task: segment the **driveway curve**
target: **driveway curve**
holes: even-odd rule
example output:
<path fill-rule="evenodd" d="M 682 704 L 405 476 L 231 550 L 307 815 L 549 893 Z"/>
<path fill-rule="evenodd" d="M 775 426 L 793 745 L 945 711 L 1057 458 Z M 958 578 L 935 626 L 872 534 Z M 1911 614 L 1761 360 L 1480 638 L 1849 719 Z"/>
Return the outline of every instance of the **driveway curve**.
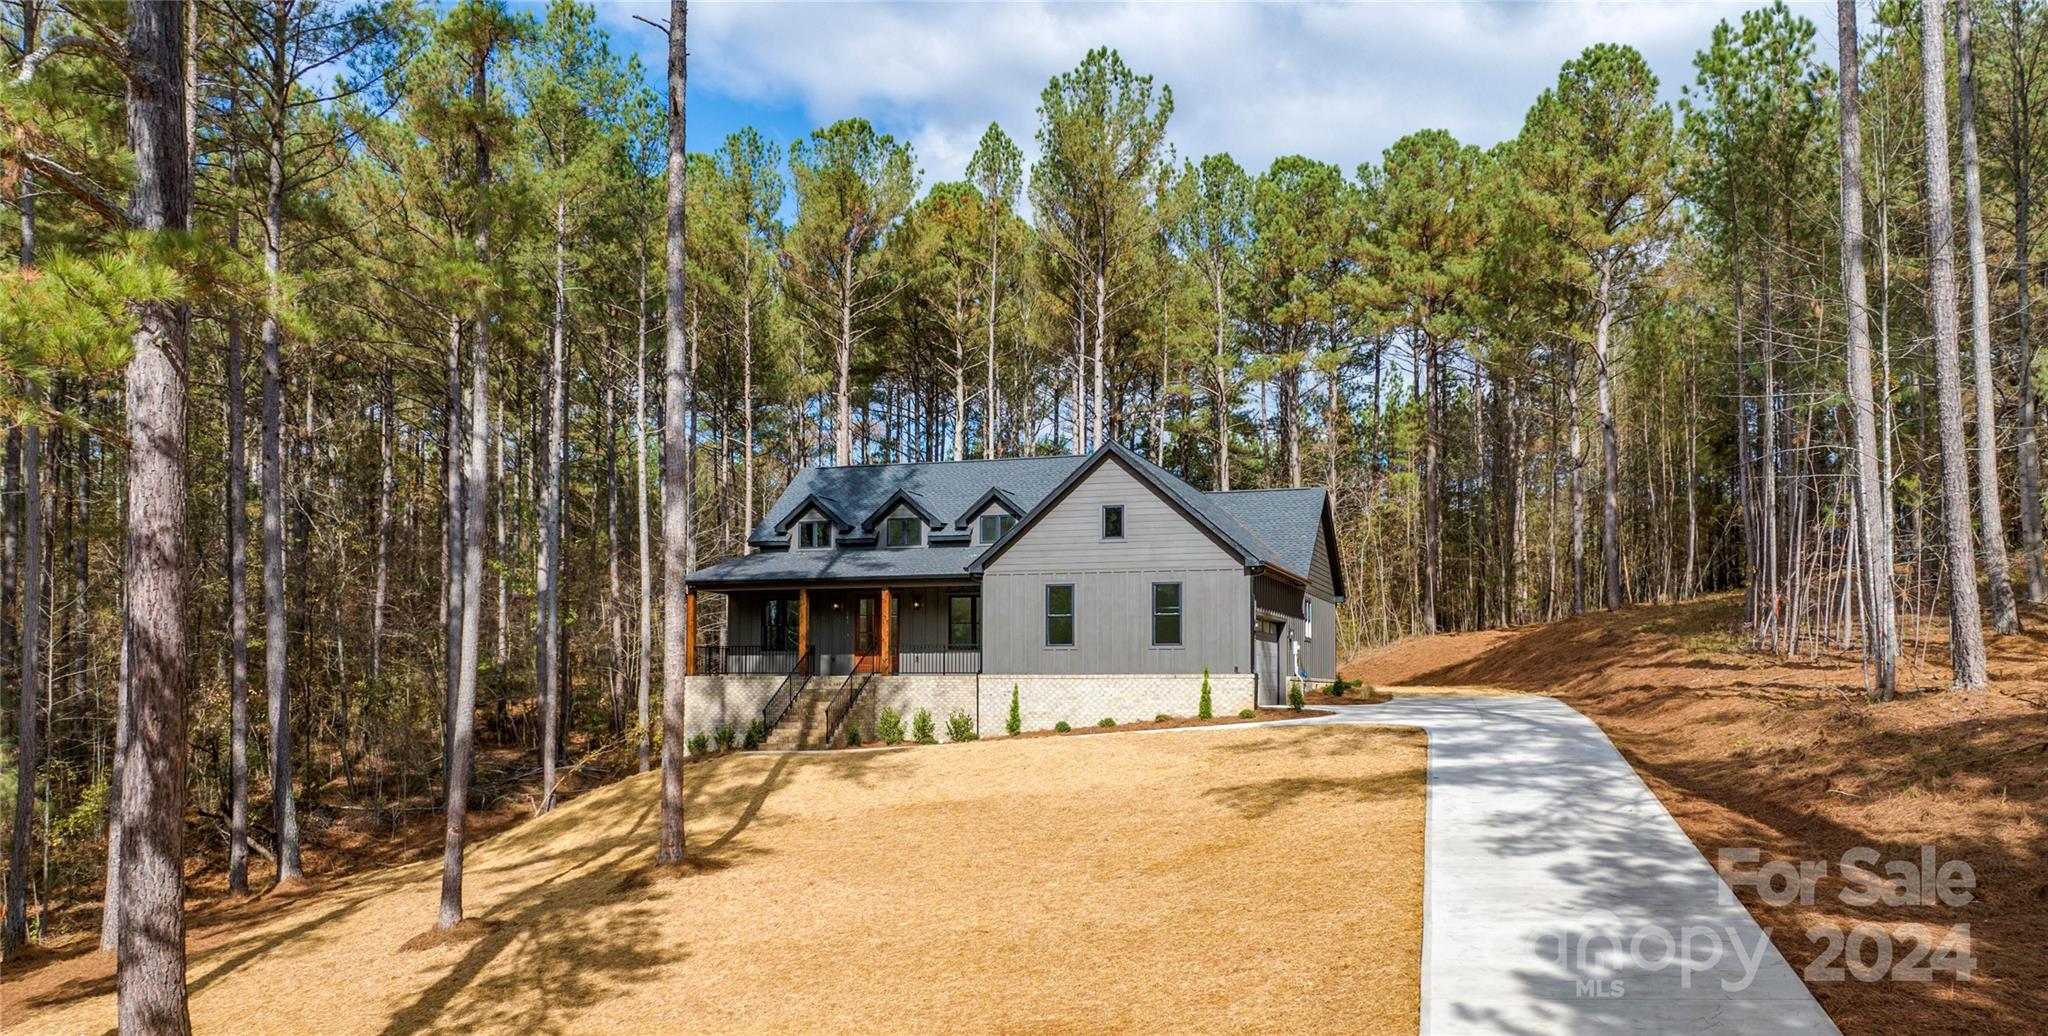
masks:
<path fill-rule="evenodd" d="M 1764 1033 L 1838 1033 L 1836 1026 L 1714 869 L 1596 724 L 1557 699 L 1537 696 L 1405 697 L 1382 705 L 1328 707 L 1320 716 L 1281 723 L 1413 725 L 1429 733 L 1421 1031 L 1425 1034 Z"/>

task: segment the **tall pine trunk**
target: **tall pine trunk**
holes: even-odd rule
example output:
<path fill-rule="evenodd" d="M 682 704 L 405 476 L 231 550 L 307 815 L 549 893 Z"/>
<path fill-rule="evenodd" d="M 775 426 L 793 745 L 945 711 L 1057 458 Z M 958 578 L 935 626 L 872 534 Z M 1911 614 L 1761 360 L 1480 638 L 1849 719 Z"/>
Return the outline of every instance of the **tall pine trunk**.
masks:
<path fill-rule="evenodd" d="M 301 878 L 299 835 L 293 785 L 292 744 L 287 667 L 288 628 L 285 595 L 283 464 L 281 438 L 283 378 L 281 364 L 282 326 L 277 312 L 284 304 L 281 264 L 283 248 L 287 102 L 290 72 L 285 39 L 290 24 L 282 2 L 278 2 L 270 24 L 272 32 L 266 144 L 268 175 L 263 225 L 265 236 L 263 262 L 269 305 L 262 327 L 261 491 L 263 498 L 263 574 L 265 605 L 265 672 L 271 747 L 271 773 L 277 882 L 281 883 Z"/>
<path fill-rule="evenodd" d="M 565 441 L 565 371 L 564 356 L 566 323 L 565 244 L 565 206 L 558 200 L 555 216 L 554 304 L 546 418 L 546 443 L 540 484 L 542 540 L 536 575 L 536 686 L 541 723 L 542 794 L 539 809 L 544 814 L 555 806 L 557 754 L 560 714 L 557 653 L 560 649 L 558 612 L 562 513 L 560 490 Z"/>
<path fill-rule="evenodd" d="M 2032 207 L 2033 141 L 2033 86 L 2028 38 L 2028 11 L 2022 0 L 2012 0 L 2011 63 L 2011 167 L 2014 183 L 2013 271 L 2017 295 L 2014 318 L 2015 352 L 2019 359 L 2019 417 L 2018 440 L 2019 490 L 2029 603 L 2039 604 L 2048 601 L 2048 560 L 2044 555 L 2038 428 L 2038 396 L 2033 377 L 2034 355 L 2030 326 Z"/>
<path fill-rule="evenodd" d="M 1865 654 L 1871 668 L 1871 693 L 1877 700 L 1888 701 L 1895 695 L 1898 646 L 1892 571 L 1891 517 L 1884 505 L 1877 436 L 1864 253 L 1867 245 L 1863 227 L 1863 198 L 1856 0 L 1838 0 L 1839 83 L 1842 244 L 1841 258 L 1847 322 L 1848 386 L 1854 437 L 1856 507 L 1862 566 Z"/>
<path fill-rule="evenodd" d="M 1610 340 L 1613 319 L 1612 282 L 1613 278 L 1612 259 L 1603 260 L 1600 268 L 1594 341 L 1597 413 L 1601 435 L 1603 500 L 1602 549 L 1605 606 L 1610 610 L 1620 609 L 1624 603 L 1620 533 L 1620 483 L 1618 436 L 1615 422 L 1613 379 L 1610 358 Z"/>
<path fill-rule="evenodd" d="M 450 930 L 463 921 L 463 884 L 468 798 L 472 778 L 477 672 L 480 650 L 484 515 L 489 496 L 487 446 L 491 434 L 488 394 L 492 308 L 488 300 L 478 311 L 470 331 L 471 379 L 466 467 L 461 506 L 461 587 L 460 632 L 454 647 L 456 679 L 448 686 L 448 727 L 443 869 L 437 928 Z M 474 251 L 477 263 L 488 265 L 491 255 L 487 193 L 492 180 L 489 139 L 481 128 L 473 129 Z M 480 109 L 485 105 L 491 47 L 488 43 L 473 56 L 470 101 Z M 452 412 L 452 423 L 459 429 L 463 410 L 458 404 Z"/>
<path fill-rule="evenodd" d="M 20 598 L 22 618 L 21 678 L 18 689 L 16 796 L 10 846 L 4 937 L 0 937 L 0 953 L 10 960 L 27 939 L 26 915 L 30 844 L 34 818 L 39 762 L 37 699 L 42 693 L 43 668 L 42 663 L 44 594 L 43 563 L 42 434 L 38 423 L 28 423 L 23 430 L 22 468 L 23 526 Z M 31 384 L 28 397 L 32 405 L 39 402 L 39 391 Z"/>
<path fill-rule="evenodd" d="M 686 296 L 686 40 L 687 0 L 671 0 L 668 59 L 668 103 L 669 131 L 667 165 L 665 369 L 662 490 L 663 510 L 664 613 L 663 722 L 659 863 L 681 864 L 685 851 L 683 784 L 686 672 L 689 645 L 685 622 L 690 530 L 689 502 L 684 479 L 690 451 L 682 416 L 689 403 L 689 372 L 681 300 Z M 850 429 L 846 420 L 846 366 L 850 345 L 850 316 L 842 299 L 838 456 L 842 466 L 850 459 Z"/>
<path fill-rule="evenodd" d="M 639 592 L 638 599 L 637 743 L 636 747 L 638 772 L 647 772 L 651 765 L 650 686 L 652 677 L 650 528 L 647 507 L 648 498 L 646 373 L 647 325 L 646 254 L 643 246 L 640 256 L 635 359 L 635 459 L 636 477 L 635 510 L 637 527 Z"/>
<path fill-rule="evenodd" d="M 1959 358 L 1959 327 L 1946 103 L 1944 11 L 1939 1 L 1922 4 L 1922 86 L 1929 244 L 1930 305 L 1933 323 L 1943 515 L 1949 577 L 1953 686 L 1961 691 L 1986 687 L 1986 662 L 1977 589 L 1969 500 L 1969 459 L 1965 441 Z"/>
<path fill-rule="evenodd" d="M 128 457 L 124 617 L 129 631 L 131 730 L 123 761 L 119 947 L 116 979 L 118 1026 L 122 1033 L 178 1036 L 191 1032 L 186 1002 L 183 883 L 188 748 L 186 587 L 187 499 L 186 379 L 189 314 L 181 302 L 153 301 L 134 304 L 133 356 L 124 375 Z M 178 6 L 132 0 L 126 42 L 128 132 L 135 159 L 129 214 L 130 226 L 144 233 L 183 232 L 190 225 L 192 170 L 186 131 L 181 22 L 185 12 Z"/>
<path fill-rule="evenodd" d="M 227 570 L 231 664 L 230 677 L 230 748 L 231 788 L 228 878 L 230 894 L 247 893 L 248 841 L 248 725 L 247 693 L 249 672 L 247 562 L 245 396 L 242 327 L 238 310 L 231 309 L 228 316 L 227 347 Z M 230 251 L 236 235 L 230 222 Z"/>
<path fill-rule="evenodd" d="M 1982 547 L 1994 627 L 2000 634 L 2017 632 L 2020 626 L 2010 574 L 2001 503 L 1990 327 L 1991 296 L 1983 226 L 1981 177 L 1976 123 L 1973 18 L 1969 0 L 1957 0 L 1956 30 L 1960 132 L 1965 194 L 1965 217 L 1971 292 L 1972 334 L 1977 440 L 1976 445 L 1979 521 L 1982 527 Z"/>

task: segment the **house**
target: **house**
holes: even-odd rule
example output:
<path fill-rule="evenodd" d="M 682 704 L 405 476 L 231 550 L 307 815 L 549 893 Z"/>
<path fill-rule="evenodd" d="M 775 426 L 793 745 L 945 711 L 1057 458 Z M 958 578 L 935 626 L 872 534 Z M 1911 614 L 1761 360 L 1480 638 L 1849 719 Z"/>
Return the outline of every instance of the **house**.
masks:
<path fill-rule="evenodd" d="M 1084 455 L 803 469 L 749 536 L 750 551 L 688 575 L 687 734 L 762 723 L 776 745 L 838 740 L 850 716 L 868 734 L 880 709 L 929 710 L 941 724 L 958 711 L 984 732 L 1002 731 L 1015 692 L 1024 729 L 1195 714 L 1206 670 L 1216 715 L 1286 702 L 1290 680 L 1329 681 L 1336 670 L 1336 607 L 1344 592 L 1330 503 L 1323 488 L 1203 492 L 1119 444 Z M 698 594 L 723 594 L 727 605 L 722 644 L 698 644 Z"/>

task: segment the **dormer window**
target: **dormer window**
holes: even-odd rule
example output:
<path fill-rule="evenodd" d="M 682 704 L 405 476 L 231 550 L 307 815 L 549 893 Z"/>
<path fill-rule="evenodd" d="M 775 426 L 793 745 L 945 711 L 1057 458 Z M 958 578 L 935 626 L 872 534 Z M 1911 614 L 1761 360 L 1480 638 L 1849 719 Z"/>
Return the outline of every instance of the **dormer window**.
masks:
<path fill-rule="evenodd" d="M 885 547 L 912 547 L 921 546 L 923 542 L 922 529 L 920 520 L 913 517 L 895 517 L 885 520 L 883 542 Z"/>
<path fill-rule="evenodd" d="M 982 515 L 979 521 L 979 541 L 983 544 L 992 544 L 1011 529 L 1016 523 L 1017 519 L 1012 515 L 994 512 Z"/>
<path fill-rule="evenodd" d="M 804 520 L 798 524 L 797 544 L 799 549 L 822 549 L 831 546 L 831 529 L 827 520 Z"/>
<path fill-rule="evenodd" d="M 1107 505 L 1102 508 L 1102 538 L 1106 540 L 1121 540 L 1125 537 L 1124 518 L 1124 507 L 1120 505 Z"/>

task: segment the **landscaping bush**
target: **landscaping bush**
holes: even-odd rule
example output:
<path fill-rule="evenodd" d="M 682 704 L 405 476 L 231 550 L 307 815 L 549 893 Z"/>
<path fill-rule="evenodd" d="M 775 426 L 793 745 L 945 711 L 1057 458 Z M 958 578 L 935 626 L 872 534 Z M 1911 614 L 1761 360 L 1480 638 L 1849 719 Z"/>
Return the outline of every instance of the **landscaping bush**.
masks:
<path fill-rule="evenodd" d="M 714 739 L 719 749 L 724 750 L 732 748 L 737 738 L 737 731 L 731 723 L 717 725 L 714 732 Z"/>
<path fill-rule="evenodd" d="M 1205 666 L 1203 681 L 1201 686 L 1198 713 L 1198 718 L 1207 719 L 1213 718 L 1212 692 L 1209 668 Z"/>
<path fill-rule="evenodd" d="M 1021 714 L 1019 692 L 1018 686 L 1013 684 L 1012 698 L 1006 723 L 1006 732 L 1010 735 L 1015 735 L 1021 732 Z"/>
<path fill-rule="evenodd" d="M 1160 713 L 1155 716 L 1155 722 L 1169 722 L 1174 718 L 1170 714 L 1164 713 Z"/>
<path fill-rule="evenodd" d="M 1105 717 L 1098 722 L 1098 727 L 1108 728 L 1116 725 L 1115 719 L 1110 717 Z"/>
<path fill-rule="evenodd" d="M 913 718 L 912 733 L 913 740 L 918 744 L 925 745 L 936 744 L 935 725 L 933 718 L 929 710 L 920 708 Z"/>
<path fill-rule="evenodd" d="M 1238 714 L 1239 719 L 1252 719 L 1256 715 L 1253 709 L 1247 708 L 1241 710 Z"/>
<path fill-rule="evenodd" d="M 1333 697 L 1343 697 L 1348 689 L 1348 685 L 1347 681 L 1340 677 L 1325 688 L 1325 693 Z"/>
<path fill-rule="evenodd" d="M 857 723 L 849 723 L 846 728 L 844 741 L 847 747 L 857 747 L 861 745 L 861 735 Z"/>
<path fill-rule="evenodd" d="M 947 740 L 957 743 L 978 740 L 978 735 L 974 728 L 972 717 L 963 710 L 955 710 L 949 714 L 947 725 Z"/>
<path fill-rule="evenodd" d="M 743 748 L 750 750 L 758 749 L 765 741 L 768 733 L 764 722 L 757 718 L 748 726 L 743 743 Z"/>
<path fill-rule="evenodd" d="M 688 743 L 689 754 L 696 756 L 703 756 L 710 753 L 710 738 L 704 733 L 700 732 L 691 738 Z"/>
<path fill-rule="evenodd" d="M 1290 682 L 1289 697 L 1289 707 L 1295 711 L 1301 711 L 1306 705 L 1299 681 Z"/>
<path fill-rule="evenodd" d="M 879 741 L 886 745 L 898 745 L 904 740 L 904 729 L 901 714 L 895 710 L 884 708 L 878 720 L 876 733 Z"/>
<path fill-rule="evenodd" d="M 1063 733 L 1069 732 L 1072 729 L 1067 721 L 1062 720 L 1055 723 L 1054 729 L 1056 732 Z"/>

